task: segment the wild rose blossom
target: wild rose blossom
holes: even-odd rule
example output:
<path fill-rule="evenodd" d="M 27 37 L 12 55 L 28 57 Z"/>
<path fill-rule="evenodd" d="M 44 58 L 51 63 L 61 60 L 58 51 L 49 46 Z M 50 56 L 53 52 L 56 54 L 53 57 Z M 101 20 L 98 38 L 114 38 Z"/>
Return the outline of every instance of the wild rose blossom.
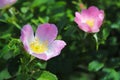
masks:
<path fill-rule="evenodd" d="M 84 9 L 80 12 L 82 13 L 77 12 L 75 13 L 75 17 L 74 21 L 77 23 L 79 28 L 84 31 L 90 33 L 94 33 L 99 32 L 99 28 L 100 28 L 103 22 L 104 16 L 104 11 L 103 10 L 99 10 L 97 7 L 93 6 L 89 7 L 88 9 Z"/>
<path fill-rule="evenodd" d="M 0 0 L 0 9 L 5 8 L 15 3 L 17 0 Z"/>
<path fill-rule="evenodd" d="M 30 24 L 28 24 L 24 25 L 24 26 L 21 31 L 21 35 L 20 38 L 23 44 L 26 51 L 30 54 L 38 58 L 46 61 L 51 58 L 59 55 L 62 49 L 65 47 L 66 43 L 64 41 L 60 40 L 55 40 L 55 39 L 57 36 L 58 31 L 56 26 L 53 24 L 45 23 L 47 24 L 43 24 L 39 25 L 36 31 L 35 35 L 34 37 L 34 33 Z"/>

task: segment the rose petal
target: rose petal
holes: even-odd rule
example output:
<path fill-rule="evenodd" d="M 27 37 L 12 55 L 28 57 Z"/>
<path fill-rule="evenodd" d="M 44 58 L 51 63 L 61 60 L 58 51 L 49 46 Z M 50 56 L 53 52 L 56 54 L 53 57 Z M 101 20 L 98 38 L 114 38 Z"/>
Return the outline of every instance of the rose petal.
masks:
<path fill-rule="evenodd" d="M 90 28 L 91 33 L 94 33 L 99 31 L 99 27 L 100 28 L 102 23 L 100 19 L 99 18 L 95 18 L 94 21 L 94 25 L 91 27 Z"/>
<path fill-rule="evenodd" d="M 97 7 L 93 6 L 92 6 L 88 8 L 88 11 L 90 15 L 96 17 L 99 13 L 99 11 Z"/>
<path fill-rule="evenodd" d="M 31 25 L 27 24 L 28 25 L 24 25 L 21 31 L 21 35 L 20 38 L 23 43 L 24 47 L 28 52 L 29 50 L 28 51 L 29 47 L 29 43 L 34 39 L 34 37 L 33 31 Z"/>
<path fill-rule="evenodd" d="M 104 18 L 104 11 L 102 10 L 100 10 L 98 18 L 99 17 L 101 20 L 102 22 Z"/>
<path fill-rule="evenodd" d="M 39 54 L 31 53 L 31 55 L 39 59 L 47 61 L 47 55 L 44 53 Z"/>
<path fill-rule="evenodd" d="M 0 0 L 0 8 L 4 8 L 9 6 L 15 3 L 17 0 Z"/>
<path fill-rule="evenodd" d="M 89 26 L 85 23 L 81 23 L 81 24 L 77 26 L 82 30 L 86 32 L 91 33 L 91 30 Z"/>
<path fill-rule="evenodd" d="M 57 27 L 53 24 L 45 23 L 47 24 L 41 24 L 37 29 L 36 33 L 36 37 L 40 39 L 40 41 L 48 41 L 48 43 L 50 43 L 54 40 L 55 40 L 56 37 L 58 32 Z"/>
<path fill-rule="evenodd" d="M 49 47 L 48 51 L 46 52 L 47 58 L 44 60 L 47 60 L 53 57 L 58 56 L 61 52 L 61 51 L 66 45 L 66 43 L 64 41 L 60 40 L 54 40 L 56 41 L 52 41 L 54 42 L 50 44 Z"/>
<path fill-rule="evenodd" d="M 78 25 L 81 24 L 81 18 L 82 18 L 80 13 L 78 12 L 76 12 L 75 15 L 75 19 L 74 20 Z"/>
<path fill-rule="evenodd" d="M 81 12 L 81 15 L 84 16 L 88 16 L 89 14 L 88 10 L 87 9 L 83 9 Z"/>

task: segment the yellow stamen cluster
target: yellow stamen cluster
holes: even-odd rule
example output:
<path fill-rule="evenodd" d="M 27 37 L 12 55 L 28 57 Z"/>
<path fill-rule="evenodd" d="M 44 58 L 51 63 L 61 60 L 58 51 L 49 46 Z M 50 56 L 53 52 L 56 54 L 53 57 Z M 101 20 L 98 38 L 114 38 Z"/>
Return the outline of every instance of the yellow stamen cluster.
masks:
<path fill-rule="evenodd" d="M 45 52 L 48 48 L 47 49 L 48 43 L 47 41 L 40 43 L 39 39 L 36 38 L 35 40 L 30 43 L 30 48 L 34 53 L 39 54 Z"/>
<path fill-rule="evenodd" d="M 87 19 L 86 24 L 87 24 L 92 28 L 94 25 L 94 20 L 92 19 L 88 20 Z"/>

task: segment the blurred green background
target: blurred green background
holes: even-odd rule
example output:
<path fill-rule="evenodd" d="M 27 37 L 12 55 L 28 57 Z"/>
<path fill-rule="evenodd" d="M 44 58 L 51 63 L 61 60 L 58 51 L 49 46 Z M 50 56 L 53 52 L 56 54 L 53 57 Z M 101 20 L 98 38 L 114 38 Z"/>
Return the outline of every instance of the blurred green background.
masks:
<path fill-rule="evenodd" d="M 9 9 L 0 10 L 0 80 L 54 80 L 67 80 L 120 80 L 120 0 L 66 0 L 18 0 L 15 4 L 8 8 Z M 59 31 L 57 39 L 61 39 L 65 41 L 67 45 L 62 51 L 60 55 L 46 62 L 40 60 L 36 58 L 29 63 L 30 59 L 30 55 L 26 53 L 20 40 L 19 41 L 20 35 L 20 31 L 23 26 L 24 25 L 28 23 L 31 24 L 34 30 L 35 31 L 38 25 L 44 23 L 53 23 L 57 25 Z M 77 11 L 81 11 L 80 4 L 82 4 L 86 7 L 92 6 L 93 5 L 97 7 L 105 12 L 105 18 L 102 26 L 99 33 L 97 33 L 98 39 L 99 48 L 100 49 L 96 50 L 96 43 L 94 39 L 92 34 L 88 34 L 85 38 L 86 33 L 79 29 L 74 21 L 75 12 Z M 40 71 L 44 71 L 45 70 L 44 74 Z M 44 79 L 44 77 L 48 78 Z"/>

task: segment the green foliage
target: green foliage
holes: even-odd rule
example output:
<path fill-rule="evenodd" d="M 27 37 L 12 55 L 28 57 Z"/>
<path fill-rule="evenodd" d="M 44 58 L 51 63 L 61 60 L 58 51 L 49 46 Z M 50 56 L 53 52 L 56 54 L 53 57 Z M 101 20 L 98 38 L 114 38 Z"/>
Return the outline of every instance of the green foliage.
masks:
<path fill-rule="evenodd" d="M 93 61 L 89 63 L 88 69 L 91 71 L 99 71 L 103 66 L 104 68 L 104 64 L 97 61 Z"/>
<path fill-rule="evenodd" d="M 56 76 L 53 74 L 47 71 L 43 71 L 40 76 L 37 80 L 58 80 Z"/>
<path fill-rule="evenodd" d="M 102 69 L 104 70 L 102 71 L 106 73 L 106 77 L 105 75 L 102 80 L 119 80 L 120 78 L 119 74 L 120 76 L 120 73 L 119 73 L 113 69 L 111 68 L 104 68 L 106 69 Z"/>
<path fill-rule="evenodd" d="M 0 80 L 120 80 L 120 36 L 120 1 L 118 0 L 63 0 L 17 0 L 17 3 L 6 9 L 0 9 Z M 48 61 L 43 61 L 36 58 L 28 54 L 23 47 L 23 45 L 21 41 L 20 42 L 21 29 L 24 25 L 28 23 L 32 25 L 34 31 L 35 30 L 39 24 L 46 23 L 52 23 L 57 25 L 58 29 L 58 34 L 57 39 L 61 39 L 65 41 L 68 45 L 62 50 L 60 55 Z M 104 10 L 105 16 L 105 18 L 102 27 L 100 28 L 100 32 L 93 36 L 93 34 L 87 34 L 80 30 L 77 25 L 74 21 L 75 12 L 77 11 L 81 11 L 80 4 L 84 4 L 86 8 L 93 5 L 98 7 L 99 9 Z"/>
<path fill-rule="evenodd" d="M 6 79 L 11 77 L 8 71 L 6 70 L 8 69 L 5 69 L 1 71 L 0 74 L 0 80 Z"/>

